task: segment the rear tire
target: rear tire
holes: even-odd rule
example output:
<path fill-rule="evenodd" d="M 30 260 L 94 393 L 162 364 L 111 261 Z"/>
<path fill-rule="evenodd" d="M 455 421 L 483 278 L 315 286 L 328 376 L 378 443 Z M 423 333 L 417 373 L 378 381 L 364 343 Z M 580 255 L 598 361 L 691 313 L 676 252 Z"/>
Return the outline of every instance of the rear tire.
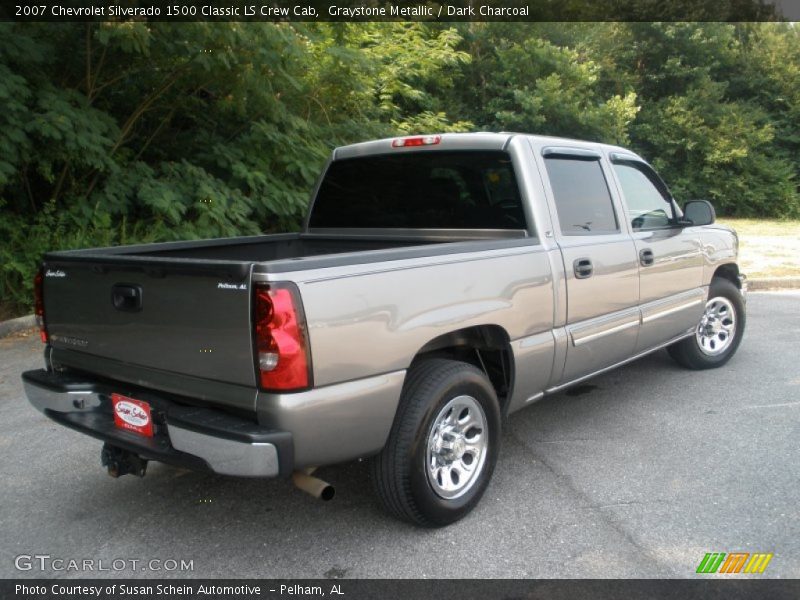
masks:
<path fill-rule="evenodd" d="M 484 373 L 472 365 L 454 360 L 436 358 L 423 361 L 413 366 L 408 373 L 393 426 L 384 449 L 372 462 L 372 479 L 379 501 L 389 513 L 403 520 L 426 527 L 444 526 L 461 519 L 475 507 L 489 484 L 497 459 L 500 442 L 500 409 L 494 389 Z"/>
<path fill-rule="evenodd" d="M 703 315 L 693 335 L 668 347 L 669 354 L 677 363 L 686 368 L 698 370 L 720 367 L 729 361 L 738 349 L 744 332 L 746 320 L 745 304 L 739 289 L 729 280 L 721 278 L 713 278 L 709 290 L 709 298 Z"/>

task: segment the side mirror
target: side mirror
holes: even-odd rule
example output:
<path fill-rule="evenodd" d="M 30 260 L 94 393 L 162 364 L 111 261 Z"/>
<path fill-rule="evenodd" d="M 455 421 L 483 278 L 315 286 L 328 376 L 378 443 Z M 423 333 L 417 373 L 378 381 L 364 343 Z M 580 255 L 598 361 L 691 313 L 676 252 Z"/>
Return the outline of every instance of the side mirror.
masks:
<path fill-rule="evenodd" d="M 703 200 L 694 200 L 686 203 L 683 209 L 684 214 L 684 218 L 680 220 L 682 226 L 700 226 L 709 225 L 715 222 L 716 216 L 714 207 L 710 202 Z M 683 223 L 687 221 L 690 223 Z"/>

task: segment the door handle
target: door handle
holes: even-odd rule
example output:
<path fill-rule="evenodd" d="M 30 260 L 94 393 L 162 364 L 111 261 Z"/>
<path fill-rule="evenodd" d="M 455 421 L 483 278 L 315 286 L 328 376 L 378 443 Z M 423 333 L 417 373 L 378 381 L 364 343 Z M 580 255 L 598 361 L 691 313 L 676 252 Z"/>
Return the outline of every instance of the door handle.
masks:
<path fill-rule="evenodd" d="M 573 265 L 575 277 L 578 279 L 583 279 L 591 277 L 593 273 L 593 266 L 591 260 L 588 258 L 579 258 L 574 261 Z"/>
<path fill-rule="evenodd" d="M 138 285 L 118 283 L 112 286 L 112 292 L 111 296 L 113 307 L 120 311 L 133 312 L 139 312 L 142 308 L 142 288 Z"/>
<path fill-rule="evenodd" d="M 655 260 L 654 255 L 652 249 L 646 248 L 641 250 L 639 254 L 640 264 L 643 266 L 650 266 L 654 264 Z"/>

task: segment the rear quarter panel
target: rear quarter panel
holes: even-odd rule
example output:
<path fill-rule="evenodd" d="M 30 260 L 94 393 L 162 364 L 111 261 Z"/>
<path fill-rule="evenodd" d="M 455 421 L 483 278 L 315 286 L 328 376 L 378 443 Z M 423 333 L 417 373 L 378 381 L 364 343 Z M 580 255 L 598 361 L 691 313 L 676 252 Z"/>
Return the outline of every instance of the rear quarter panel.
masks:
<path fill-rule="evenodd" d="M 307 319 L 315 387 L 362 378 L 407 368 L 415 355 L 428 341 L 452 331 L 478 325 L 498 325 L 504 329 L 511 340 L 551 330 L 553 325 L 553 281 L 546 251 L 533 244 L 514 248 L 384 263 L 271 275 L 272 279 L 288 279 L 298 283 Z"/>

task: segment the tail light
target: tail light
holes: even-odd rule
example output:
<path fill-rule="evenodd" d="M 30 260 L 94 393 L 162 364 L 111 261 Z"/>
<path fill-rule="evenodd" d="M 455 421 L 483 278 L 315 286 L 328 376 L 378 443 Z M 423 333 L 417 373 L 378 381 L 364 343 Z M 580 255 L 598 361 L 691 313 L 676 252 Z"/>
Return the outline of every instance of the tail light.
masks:
<path fill-rule="evenodd" d="M 48 343 L 48 337 L 46 329 L 44 308 L 43 291 L 43 281 L 44 277 L 41 268 L 36 274 L 34 280 L 34 311 L 36 324 L 40 331 L 40 336 L 43 343 Z"/>
<path fill-rule="evenodd" d="M 305 327 L 305 320 L 297 289 L 291 284 L 254 285 L 256 359 L 260 386 L 264 390 L 287 391 L 304 389 L 310 387 L 310 366 L 309 347 Z"/>

